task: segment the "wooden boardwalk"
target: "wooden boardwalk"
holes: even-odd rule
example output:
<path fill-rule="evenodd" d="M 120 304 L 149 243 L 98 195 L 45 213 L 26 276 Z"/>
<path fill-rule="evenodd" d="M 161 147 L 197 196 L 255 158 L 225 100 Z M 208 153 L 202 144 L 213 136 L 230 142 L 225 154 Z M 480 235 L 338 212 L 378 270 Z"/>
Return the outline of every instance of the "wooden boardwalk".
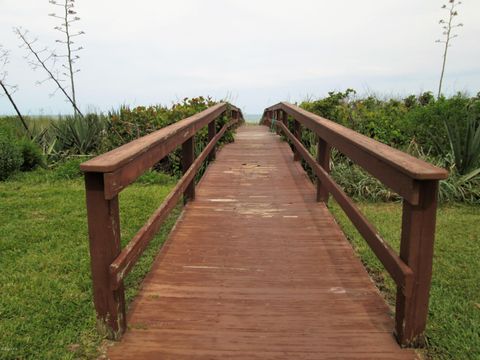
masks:
<path fill-rule="evenodd" d="M 189 203 L 156 260 L 128 314 L 129 327 L 122 340 L 108 349 L 109 359 L 410 359 L 415 358 L 413 350 L 401 349 L 392 335 L 393 323 L 389 309 L 324 204 L 315 202 L 315 189 L 298 162 L 293 162 L 290 146 L 263 126 L 243 126 L 237 130 L 236 141 L 220 150 L 196 190 L 196 200 Z"/>

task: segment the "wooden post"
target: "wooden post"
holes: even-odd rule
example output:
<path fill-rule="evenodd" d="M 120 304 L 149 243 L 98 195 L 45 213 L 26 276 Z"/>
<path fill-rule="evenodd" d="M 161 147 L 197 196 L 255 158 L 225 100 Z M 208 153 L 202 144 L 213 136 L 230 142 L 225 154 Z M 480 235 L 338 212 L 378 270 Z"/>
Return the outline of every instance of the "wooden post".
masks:
<path fill-rule="evenodd" d="M 268 124 L 272 129 L 272 125 L 274 117 L 274 111 L 268 111 L 268 118 L 267 116 L 268 120 Z"/>
<path fill-rule="evenodd" d="M 301 142 L 302 141 L 301 136 L 301 127 L 300 123 L 296 120 L 294 119 L 294 133 L 295 138 Z M 294 148 L 294 161 L 299 161 L 301 158 L 300 154 L 296 148 Z"/>
<path fill-rule="evenodd" d="M 329 174 L 330 170 L 330 158 L 331 148 L 329 144 L 324 140 L 322 138 L 318 138 L 317 151 L 317 161 Z M 321 202 L 328 203 L 329 194 L 328 190 L 322 185 L 321 181 L 317 177 L 317 202 Z"/>
<path fill-rule="evenodd" d="M 208 125 L 208 142 L 209 142 L 215 137 L 216 133 L 216 120 L 212 120 Z M 208 160 L 211 161 L 215 160 L 216 156 L 216 145 L 215 145 L 210 153 L 208 157 Z"/>
<path fill-rule="evenodd" d="M 111 290 L 109 267 L 121 251 L 118 196 L 110 200 L 105 200 L 103 173 L 85 172 L 88 229 L 90 245 L 91 268 L 93 287 L 94 304 L 97 314 L 97 326 L 100 333 L 110 339 L 118 340 L 124 332 L 126 327 L 124 287 L 121 283 L 117 290 Z"/>
<path fill-rule="evenodd" d="M 182 144 L 182 162 L 183 174 L 187 171 L 193 162 L 195 157 L 194 152 L 194 135 L 188 139 Z M 195 196 L 195 179 L 193 179 L 187 187 L 184 193 L 184 204 L 190 200 L 194 200 Z"/>
<path fill-rule="evenodd" d="M 278 122 L 283 122 L 281 123 L 285 124 L 284 115 L 284 114 L 283 110 L 279 109 L 278 111 L 277 109 L 277 114 L 276 118 Z M 279 128 L 277 128 L 277 134 L 281 136 L 282 134 L 281 129 Z"/>
<path fill-rule="evenodd" d="M 403 207 L 400 258 L 413 270 L 413 284 L 411 294 L 404 294 L 401 289 L 397 289 L 396 308 L 396 336 L 400 344 L 404 346 L 415 346 L 424 344 L 424 333 L 428 314 L 429 292 L 431 283 L 437 201 L 438 185 L 438 180 L 420 181 L 420 200 L 418 205 L 412 205 L 404 200 Z"/>

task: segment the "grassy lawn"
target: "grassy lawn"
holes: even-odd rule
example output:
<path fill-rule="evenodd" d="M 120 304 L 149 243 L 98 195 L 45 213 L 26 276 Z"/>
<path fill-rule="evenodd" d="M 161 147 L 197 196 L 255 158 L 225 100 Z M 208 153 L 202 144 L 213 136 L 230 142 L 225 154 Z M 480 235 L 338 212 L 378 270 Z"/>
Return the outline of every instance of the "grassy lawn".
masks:
<path fill-rule="evenodd" d="M 62 177 L 61 169 L 56 174 L 51 171 L 39 170 L 32 173 L 21 175 L 0 185 L 0 359 L 20 358 L 53 359 L 94 358 L 101 340 L 95 329 L 95 315 L 92 299 L 83 179 L 61 180 L 54 177 Z M 129 241 L 167 194 L 174 184 L 171 179 L 156 179 L 147 176 L 143 183 L 133 185 L 120 194 L 121 223 L 123 244 Z M 171 228 L 179 211 L 178 209 L 171 217 L 126 280 L 127 297 L 129 301 L 133 298 L 144 275 L 148 271 L 155 254 Z"/>
<path fill-rule="evenodd" d="M 427 356 L 434 359 L 480 359 L 480 223 L 480 206 L 458 205 L 439 206 L 437 218 L 437 228 L 429 316 L 426 336 L 428 343 L 426 351 Z M 353 226 L 338 205 L 332 201 L 330 205 L 337 219 L 365 264 L 390 303 L 394 306 L 395 289 L 389 276 L 366 243 Z M 401 203 L 359 203 L 359 207 L 394 248 L 398 250 L 401 219 Z"/>

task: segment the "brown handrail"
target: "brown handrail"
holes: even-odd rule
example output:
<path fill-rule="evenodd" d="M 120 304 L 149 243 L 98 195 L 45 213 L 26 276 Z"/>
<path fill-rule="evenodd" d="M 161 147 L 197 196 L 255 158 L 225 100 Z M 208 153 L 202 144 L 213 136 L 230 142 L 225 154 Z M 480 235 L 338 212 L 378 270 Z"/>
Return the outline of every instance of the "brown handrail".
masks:
<path fill-rule="evenodd" d="M 183 194 L 185 200 L 193 200 L 195 196 L 195 188 L 194 177 L 207 157 L 212 160 L 215 156 L 215 147 L 228 128 L 243 119 L 242 111 L 229 103 L 220 103 L 197 114 L 138 139 L 81 164 L 80 168 L 85 174 L 88 226 L 89 233 L 94 302 L 97 314 L 98 328 L 110 339 L 119 339 L 126 328 L 125 303 L 123 280 L 135 264 L 170 212 L 176 205 Z M 163 158 L 182 144 L 182 164 L 184 175 L 163 202 L 125 248 L 121 250 L 119 216 L 118 193 Z M 195 159 L 194 152 L 194 135 L 203 127 L 208 125 L 209 142 L 200 155 Z M 217 133 L 215 120 L 224 113 L 232 119 Z"/>
<path fill-rule="evenodd" d="M 395 323 L 395 332 L 400 345 L 413 345 L 423 342 L 428 310 L 428 303 L 432 269 L 433 249 L 437 201 L 438 181 L 447 177 L 448 172 L 333 122 L 293 105 L 283 102 L 266 109 L 261 122 L 270 126 L 273 121 L 294 146 L 294 160 L 299 160 L 301 156 L 309 165 L 317 177 L 317 201 L 327 202 L 329 193 L 334 197 L 397 284 L 397 293 Z M 334 147 L 403 197 L 403 210 L 400 255 L 396 254 L 375 229 L 330 175 L 330 147 Z M 317 159 L 315 160 L 301 142 L 301 125 L 311 130 L 318 136 Z M 293 134 L 288 128 L 287 120 L 289 115 L 293 118 Z"/>
<path fill-rule="evenodd" d="M 266 112 L 282 111 L 293 117 L 298 122 L 318 135 L 321 139 L 325 139 L 329 145 L 337 149 L 386 185 L 413 204 L 418 204 L 419 198 L 419 180 L 434 180 L 445 179 L 448 175 L 447 171 L 430 164 L 354 131 L 334 122 L 321 117 L 291 104 L 283 102 L 266 109 Z"/>

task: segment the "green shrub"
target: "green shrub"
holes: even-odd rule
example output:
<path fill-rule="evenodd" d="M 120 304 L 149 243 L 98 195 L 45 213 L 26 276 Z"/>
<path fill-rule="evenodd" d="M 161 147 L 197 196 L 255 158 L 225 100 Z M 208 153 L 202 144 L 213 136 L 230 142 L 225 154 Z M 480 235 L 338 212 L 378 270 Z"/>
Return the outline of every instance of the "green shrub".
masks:
<path fill-rule="evenodd" d="M 34 169 L 39 166 L 44 166 L 44 161 L 41 149 L 35 143 L 28 139 L 24 138 L 17 142 L 20 149 L 22 156 L 22 160 L 21 171 L 29 171 Z"/>
<path fill-rule="evenodd" d="M 169 108 L 161 105 L 147 107 L 141 106 L 131 109 L 127 106 L 123 106 L 117 111 L 113 111 L 109 112 L 106 132 L 108 133 L 108 137 L 104 137 L 102 147 L 102 151 L 108 151 L 167 126 L 200 112 L 216 104 L 217 102 L 208 97 L 199 97 L 195 98 L 186 98 L 179 102 L 174 104 Z M 179 177 L 182 173 L 181 166 L 181 148 L 179 147 L 162 160 L 155 166 L 155 170 Z M 195 154 L 197 157 L 208 143 L 208 130 L 204 126 L 195 136 Z M 230 129 L 225 134 L 220 143 L 227 143 L 233 141 L 233 134 Z M 226 116 L 221 116 L 216 122 L 217 132 L 228 120 Z M 201 176 L 206 165 L 205 164 L 200 170 L 197 176 Z"/>
<path fill-rule="evenodd" d="M 376 97 L 357 98 L 354 90 L 348 89 L 344 92 L 332 92 L 324 99 L 305 101 L 300 106 L 308 110 L 352 129 L 362 134 L 426 160 L 449 170 L 450 178 L 440 182 L 440 200 L 445 201 L 457 201 L 480 204 L 480 96 L 470 97 L 460 93 L 448 98 L 435 99 L 431 93 L 427 92 L 417 96 L 412 95 L 402 100 L 392 99 L 380 99 Z M 395 200 L 400 198 L 344 157 L 336 155 L 334 159 L 332 175 L 350 197 L 365 200 Z M 311 153 L 315 156 L 317 137 L 309 129 L 302 129 L 302 142 Z M 289 119 L 289 128 L 293 131 L 293 120 Z M 311 177 L 311 170 L 304 164 Z"/>
<path fill-rule="evenodd" d="M 10 175 L 19 170 L 22 164 L 22 154 L 18 146 L 12 137 L 0 134 L 0 181 L 7 179 Z"/>
<path fill-rule="evenodd" d="M 468 119 L 477 107 L 470 105 L 477 100 L 460 93 L 450 98 L 441 98 L 436 101 L 429 91 L 418 96 L 412 95 L 403 100 L 391 99 L 382 99 L 372 96 L 358 99 L 354 90 L 348 89 L 344 92 L 330 92 L 326 98 L 301 102 L 300 107 L 350 128 L 362 134 L 394 147 L 401 149 L 408 147 L 409 143 L 413 140 L 427 151 L 439 156 L 443 156 L 450 151 L 450 147 L 444 122 L 457 126 L 460 130 L 464 130 Z"/>

